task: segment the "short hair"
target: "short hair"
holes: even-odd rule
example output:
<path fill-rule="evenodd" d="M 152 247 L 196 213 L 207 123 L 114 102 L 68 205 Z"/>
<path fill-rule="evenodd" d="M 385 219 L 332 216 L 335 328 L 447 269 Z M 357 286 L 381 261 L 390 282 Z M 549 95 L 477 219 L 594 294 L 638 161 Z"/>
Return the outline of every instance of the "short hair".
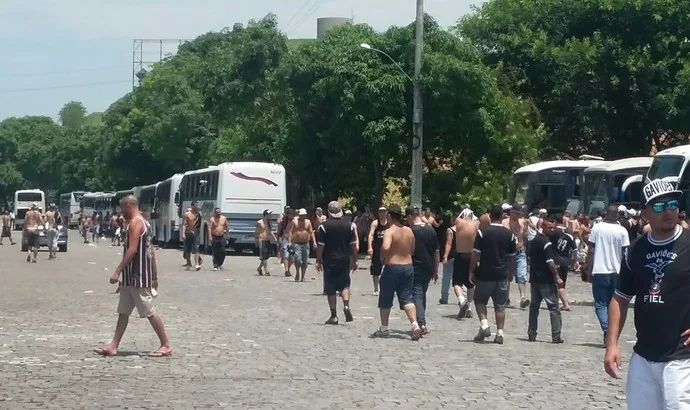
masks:
<path fill-rule="evenodd" d="M 503 211 L 502 206 L 497 204 L 492 206 L 489 211 L 489 216 L 491 220 L 501 220 L 503 217 Z"/>
<path fill-rule="evenodd" d="M 557 214 L 553 215 L 553 218 L 556 223 L 562 224 L 564 220 L 564 214 L 560 213 L 555 213 Z"/>
<path fill-rule="evenodd" d="M 402 223 L 405 218 L 403 215 L 393 212 L 389 212 L 388 214 L 391 218 L 392 219 L 400 223 Z"/>
<path fill-rule="evenodd" d="M 547 222 L 554 223 L 556 222 L 556 215 L 552 214 L 548 214 L 542 218 L 542 220 Z"/>
<path fill-rule="evenodd" d="M 137 198 L 133 195 L 126 195 L 120 200 L 120 204 L 125 204 L 133 206 L 138 206 L 138 202 Z"/>

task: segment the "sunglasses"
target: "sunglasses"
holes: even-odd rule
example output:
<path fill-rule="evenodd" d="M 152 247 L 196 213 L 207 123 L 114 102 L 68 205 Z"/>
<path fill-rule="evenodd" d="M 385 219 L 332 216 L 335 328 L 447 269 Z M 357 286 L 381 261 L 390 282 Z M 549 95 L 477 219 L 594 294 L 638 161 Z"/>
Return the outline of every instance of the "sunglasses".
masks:
<path fill-rule="evenodd" d="M 662 213 L 667 209 L 672 210 L 670 211 L 675 211 L 679 209 L 679 201 L 674 199 L 675 200 L 671 200 L 664 202 L 659 202 L 652 204 L 652 209 L 654 213 Z"/>

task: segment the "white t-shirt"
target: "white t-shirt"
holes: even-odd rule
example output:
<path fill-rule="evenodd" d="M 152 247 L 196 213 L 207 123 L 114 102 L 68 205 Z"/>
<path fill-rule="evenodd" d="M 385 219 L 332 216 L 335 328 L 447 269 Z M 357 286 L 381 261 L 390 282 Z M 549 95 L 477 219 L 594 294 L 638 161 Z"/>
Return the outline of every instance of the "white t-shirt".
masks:
<path fill-rule="evenodd" d="M 528 224 L 527 235 L 528 242 L 532 240 L 533 240 L 536 235 L 537 231 L 536 230 L 532 228 L 530 224 Z M 530 215 L 529 220 L 535 226 L 537 226 L 539 219 L 537 216 L 531 216 Z"/>
<path fill-rule="evenodd" d="M 623 254 L 623 248 L 630 245 L 628 233 L 626 229 L 617 223 L 602 222 L 593 226 L 588 240 L 595 245 L 594 248 L 592 274 L 604 274 L 619 273 Z"/>

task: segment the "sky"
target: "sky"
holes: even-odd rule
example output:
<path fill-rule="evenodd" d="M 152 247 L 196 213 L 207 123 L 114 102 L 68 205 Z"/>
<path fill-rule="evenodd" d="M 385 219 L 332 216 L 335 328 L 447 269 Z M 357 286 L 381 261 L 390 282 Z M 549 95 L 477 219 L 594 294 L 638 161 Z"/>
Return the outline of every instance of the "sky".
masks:
<path fill-rule="evenodd" d="M 416 0 L 168 0 L 3 0 L 0 16 L 0 120 L 12 116 L 43 115 L 55 118 L 61 107 L 68 101 L 82 101 L 88 112 L 103 111 L 112 103 L 132 89 L 133 55 L 133 39 L 192 39 L 201 34 L 229 27 L 236 23 L 260 18 L 271 12 L 277 15 L 280 29 L 291 38 L 315 38 L 317 17 L 354 17 L 355 23 L 367 23 L 381 32 L 392 25 L 406 25 L 415 19 Z M 483 0 L 424 0 L 425 13 L 432 15 L 443 28 L 454 25 L 460 17 L 470 12 L 472 5 L 481 4 Z M 144 60 L 158 59 L 159 46 L 150 43 L 143 46 Z M 164 53 L 176 51 L 176 42 L 164 43 Z"/>

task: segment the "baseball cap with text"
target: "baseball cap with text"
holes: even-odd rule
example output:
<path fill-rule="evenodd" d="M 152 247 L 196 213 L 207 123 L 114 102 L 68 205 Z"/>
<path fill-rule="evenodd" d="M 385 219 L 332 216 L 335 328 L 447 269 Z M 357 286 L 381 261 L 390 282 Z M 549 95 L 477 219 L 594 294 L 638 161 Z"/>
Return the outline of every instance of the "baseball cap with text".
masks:
<path fill-rule="evenodd" d="M 674 186 L 670 182 L 659 179 L 655 179 L 643 187 L 642 192 L 642 201 L 645 206 L 654 200 L 664 196 L 671 196 L 678 198 L 682 196 L 682 191 L 676 190 Z"/>

